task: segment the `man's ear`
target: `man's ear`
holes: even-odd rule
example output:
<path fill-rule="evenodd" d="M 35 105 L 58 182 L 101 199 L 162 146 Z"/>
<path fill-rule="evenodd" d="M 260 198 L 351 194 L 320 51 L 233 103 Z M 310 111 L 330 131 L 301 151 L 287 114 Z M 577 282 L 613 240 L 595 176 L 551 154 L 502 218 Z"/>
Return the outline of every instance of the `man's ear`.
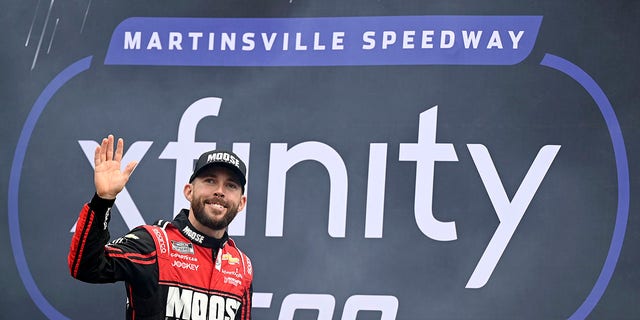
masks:
<path fill-rule="evenodd" d="M 238 212 L 242 211 L 245 207 L 246 205 L 247 199 L 246 195 L 242 195 L 240 203 L 238 208 Z"/>
<path fill-rule="evenodd" d="M 183 193 L 186 199 L 190 202 L 192 201 L 192 198 L 193 188 L 192 184 L 187 184 L 184 186 Z"/>

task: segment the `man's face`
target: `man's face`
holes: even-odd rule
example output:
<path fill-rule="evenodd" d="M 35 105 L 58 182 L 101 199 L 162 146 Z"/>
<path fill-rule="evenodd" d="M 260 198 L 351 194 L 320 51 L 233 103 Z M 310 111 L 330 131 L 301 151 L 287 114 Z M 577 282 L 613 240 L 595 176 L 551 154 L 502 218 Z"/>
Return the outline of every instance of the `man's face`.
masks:
<path fill-rule="evenodd" d="M 216 231 L 224 231 L 238 213 L 243 209 L 246 203 L 246 197 L 242 193 L 242 187 L 235 175 L 230 169 L 223 167 L 213 166 L 203 170 L 191 183 L 185 186 L 185 195 L 191 203 L 192 218 L 190 215 L 190 220 L 195 219 L 192 223 L 196 228 L 203 227 Z M 207 230 L 199 230 L 204 233 Z"/>

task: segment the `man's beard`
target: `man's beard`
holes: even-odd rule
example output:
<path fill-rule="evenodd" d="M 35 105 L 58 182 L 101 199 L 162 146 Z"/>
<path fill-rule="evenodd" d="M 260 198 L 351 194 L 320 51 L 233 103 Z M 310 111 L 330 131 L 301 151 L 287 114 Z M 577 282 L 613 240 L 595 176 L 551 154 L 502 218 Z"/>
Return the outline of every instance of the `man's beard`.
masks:
<path fill-rule="evenodd" d="M 220 198 L 213 198 L 208 200 L 202 198 L 192 200 L 191 206 L 195 219 L 204 226 L 214 230 L 224 230 L 230 224 L 237 214 L 238 212 L 239 203 L 235 204 Z M 220 219 L 216 219 L 205 211 L 206 204 L 205 201 L 209 202 L 213 202 L 221 204 L 225 207 L 227 212 Z"/>

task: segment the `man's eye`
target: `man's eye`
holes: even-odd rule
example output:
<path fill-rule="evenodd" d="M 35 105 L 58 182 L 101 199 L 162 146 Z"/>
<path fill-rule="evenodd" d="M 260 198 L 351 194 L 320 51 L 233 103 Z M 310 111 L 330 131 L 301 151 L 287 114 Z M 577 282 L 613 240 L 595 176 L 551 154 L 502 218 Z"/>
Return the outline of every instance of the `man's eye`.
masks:
<path fill-rule="evenodd" d="M 233 189 L 234 189 L 234 190 L 238 188 L 238 186 L 237 185 L 233 183 L 229 183 L 228 185 L 227 183 L 228 188 Z"/>

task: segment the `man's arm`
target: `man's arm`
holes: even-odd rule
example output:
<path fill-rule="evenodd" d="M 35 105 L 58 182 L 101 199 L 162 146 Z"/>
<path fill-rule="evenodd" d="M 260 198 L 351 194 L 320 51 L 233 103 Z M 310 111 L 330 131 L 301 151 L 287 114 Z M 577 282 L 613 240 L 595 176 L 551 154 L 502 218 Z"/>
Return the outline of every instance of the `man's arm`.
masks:
<path fill-rule="evenodd" d="M 110 211 L 117 195 L 124 187 L 135 167 L 135 162 L 130 162 L 122 172 L 120 168 L 124 145 L 123 139 L 119 139 L 114 153 L 114 137 L 110 135 L 96 148 L 94 160 L 95 164 L 94 179 L 96 193 L 90 203 L 85 205 L 81 211 L 72 241 L 68 259 L 68 263 L 72 277 L 89 282 L 110 282 L 133 279 L 146 269 L 151 268 L 157 268 L 155 261 L 155 246 L 149 234 L 144 229 L 134 229 L 131 233 L 112 244 L 107 245 L 110 237 L 107 226 L 110 219 Z"/>
<path fill-rule="evenodd" d="M 92 283 L 106 283 L 124 280 L 132 283 L 143 282 L 157 274 L 156 255 L 154 241 L 145 229 L 136 228 L 123 237 L 108 243 L 110 236 L 107 226 L 109 219 L 109 213 L 113 200 L 105 200 L 95 195 L 89 204 L 85 204 L 80 214 L 75 233 L 72 240 L 68 258 L 68 263 L 71 275 L 79 280 Z"/>
<path fill-rule="evenodd" d="M 252 304 L 253 286 L 251 282 L 249 289 L 248 289 L 243 298 L 242 305 L 242 309 L 240 313 L 240 319 L 243 320 L 250 320 L 251 318 Z"/>

